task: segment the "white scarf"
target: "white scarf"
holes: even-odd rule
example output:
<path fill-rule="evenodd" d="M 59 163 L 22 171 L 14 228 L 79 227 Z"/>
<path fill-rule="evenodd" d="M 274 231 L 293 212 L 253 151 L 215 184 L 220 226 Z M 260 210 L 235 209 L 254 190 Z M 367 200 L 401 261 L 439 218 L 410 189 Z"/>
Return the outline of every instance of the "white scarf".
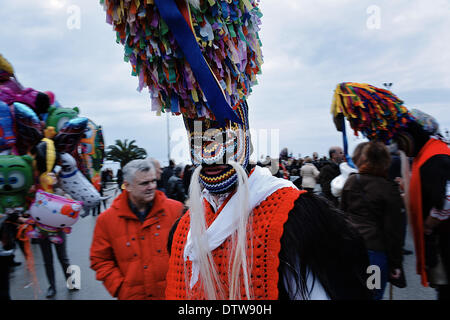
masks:
<path fill-rule="evenodd" d="M 292 182 L 284 179 L 273 177 L 269 169 L 256 166 L 248 181 L 248 188 L 249 192 L 248 207 L 249 212 L 256 208 L 259 204 L 276 191 L 282 188 L 288 187 L 297 188 Z M 235 214 L 237 206 L 238 208 L 237 197 L 233 196 L 223 208 L 219 215 L 209 227 L 206 232 L 208 247 L 211 252 L 218 247 L 230 236 L 236 231 L 239 220 L 239 216 Z M 197 283 L 199 275 L 199 268 L 196 254 L 191 237 L 191 231 L 189 231 L 184 252 L 184 261 L 188 258 L 192 263 L 192 276 L 190 282 L 190 289 Z"/>

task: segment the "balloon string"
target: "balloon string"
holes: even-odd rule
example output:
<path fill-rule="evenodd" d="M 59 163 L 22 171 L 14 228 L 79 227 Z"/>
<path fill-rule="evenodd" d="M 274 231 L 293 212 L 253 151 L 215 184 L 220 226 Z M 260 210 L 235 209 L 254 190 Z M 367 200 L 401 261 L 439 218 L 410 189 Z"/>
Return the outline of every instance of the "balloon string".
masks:
<path fill-rule="evenodd" d="M 33 230 L 33 226 L 28 224 L 24 224 L 19 227 L 17 234 L 17 239 L 23 242 L 26 262 L 27 269 L 31 276 L 31 278 L 34 294 L 35 301 L 38 297 L 38 293 L 41 292 L 37 278 L 35 267 L 34 257 L 31 249 L 30 242 L 29 238 L 28 238 L 26 233 Z"/>

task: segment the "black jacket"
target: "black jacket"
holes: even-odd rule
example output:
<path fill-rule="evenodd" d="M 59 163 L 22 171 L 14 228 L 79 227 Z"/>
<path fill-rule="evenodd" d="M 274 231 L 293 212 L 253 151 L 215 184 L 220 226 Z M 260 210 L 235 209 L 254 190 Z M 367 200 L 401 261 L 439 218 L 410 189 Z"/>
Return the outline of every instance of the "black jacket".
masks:
<path fill-rule="evenodd" d="M 181 178 L 174 175 L 168 180 L 166 194 L 169 198 L 182 202 L 183 204 L 186 198 L 186 195 L 183 182 Z"/>
<path fill-rule="evenodd" d="M 332 180 L 339 175 L 340 175 L 340 172 L 339 165 L 332 161 L 329 161 L 321 168 L 320 173 L 318 180 L 321 186 L 322 192 L 327 199 L 333 202 L 333 204 L 338 205 L 338 198 L 334 197 L 331 191 L 331 187 L 330 185 Z"/>
<path fill-rule="evenodd" d="M 405 230 L 404 227 L 404 220 L 402 212 L 402 199 L 398 187 L 394 182 L 384 178 L 367 174 L 351 174 L 345 184 L 342 192 L 341 203 L 341 208 L 349 218 L 354 227 L 358 230 L 364 239 L 367 248 L 371 250 L 385 252 L 387 256 L 390 268 L 400 268 L 402 264 L 402 248 Z"/>

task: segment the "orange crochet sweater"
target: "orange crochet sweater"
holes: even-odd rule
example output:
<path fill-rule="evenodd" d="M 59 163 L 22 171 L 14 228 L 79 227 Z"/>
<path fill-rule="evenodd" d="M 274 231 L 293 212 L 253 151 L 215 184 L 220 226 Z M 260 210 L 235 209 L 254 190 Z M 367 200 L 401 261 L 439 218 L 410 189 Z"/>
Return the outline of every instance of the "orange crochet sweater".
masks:
<path fill-rule="evenodd" d="M 275 192 L 253 210 L 252 217 L 253 238 L 248 240 L 248 244 L 252 243 L 252 251 L 253 259 L 252 264 L 250 289 L 256 300 L 273 300 L 278 298 L 278 275 L 280 242 L 283 232 L 283 226 L 288 217 L 288 213 L 292 210 L 295 201 L 303 191 L 292 188 L 282 188 Z M 191 276 L 191 262 L 187 260 L 185 268 L 183 255 L 188 232 L 190 228 L 190 218 L 188 213 L 181 219 L 173 238 L 172 249 L 167 277 L 166 299 L 173 300 L 183 300 L 188 299 L 201 300 L 205 299 L 200 280 L 194 286 L 189 292 L 189 280 Z M 225 298 L 229 296 L 228 286 L 229 268 L 229 255 L 231 251 L 231 239 L 227 238 L 222 245 L 215 249 L 212 253 L 220 279 L 225 291 Z M 209 227 L 217 215 L 208 204 L 206 208 L 206 222 Z M 242 299 L 246 299 L 244 285 L 241 281 L 241 289 Z M 188 274 L 188 278 L 185 275 L 185 269 Z"/>

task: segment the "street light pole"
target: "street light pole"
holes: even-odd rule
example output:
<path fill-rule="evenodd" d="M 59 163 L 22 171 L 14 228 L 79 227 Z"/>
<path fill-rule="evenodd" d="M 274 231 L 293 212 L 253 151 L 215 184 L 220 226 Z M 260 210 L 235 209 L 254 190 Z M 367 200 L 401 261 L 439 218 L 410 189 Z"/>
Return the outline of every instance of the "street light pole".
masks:
<path fill-rule="evenodd" d="M 167 148 L 168 162 L 170 165 L 170 129 L 169 116 L 170 118 L 169 112 L 166 112 L 167 126 Z"/>
<path fill-rule="evenodd" d="M 390 90 L 391 86 L 392 88 L 393 83 L 389 83 L 385 82 L 384 84 L 383 82 L 383 86 L 388 90 Z"/>

